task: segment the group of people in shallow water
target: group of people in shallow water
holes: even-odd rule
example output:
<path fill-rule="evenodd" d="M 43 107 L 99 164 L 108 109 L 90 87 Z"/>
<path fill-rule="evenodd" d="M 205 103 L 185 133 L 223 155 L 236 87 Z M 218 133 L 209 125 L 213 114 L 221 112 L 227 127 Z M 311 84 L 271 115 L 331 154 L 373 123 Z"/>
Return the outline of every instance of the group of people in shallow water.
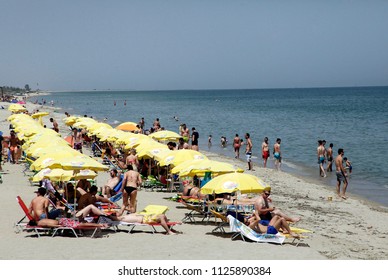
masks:
<path fill-rule="evenodd" d="M 351 172 L 352 174 L 352 164 L 344 155 L 344 149 L 339 147 L 338 151 L 338 155 L 334 158 L 334 152 L 333 147 L 334 147 L 333 143 L 329 143 L 329 148 L 325 149 L 326 141 L 324 140 L 318 140 L 317 154 L 317 158 L 319 167 L 319 173 L 321 177 L 327 177 L 327 172 L 332 172 L 333 168 L 332 167 L 334 161 L 337 182 L 336 189 L 337 196 L 343 199 L 347 199 L 346 191 L 348 184 L 348 179 Z M 327 163 L 327 167 L 325 169 L 324 164 Z M 342 191 L 341 190 L 341 184 L 343 184 Z"/>

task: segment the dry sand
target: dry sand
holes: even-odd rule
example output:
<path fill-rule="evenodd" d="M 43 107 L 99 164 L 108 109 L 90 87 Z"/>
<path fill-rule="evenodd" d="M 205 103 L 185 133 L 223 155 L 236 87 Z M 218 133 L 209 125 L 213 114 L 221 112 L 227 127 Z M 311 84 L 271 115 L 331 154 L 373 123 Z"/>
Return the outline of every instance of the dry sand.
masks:
<path fill-rule="evenodd" d="M 30 172 L 24 173 L 25 165 L 5 163 L 3 167 L 3 182 L 0 186 L 2 193 L 0 197 L 0 204 L 2 216 L 0 226 L 0 260 L 34 260 L 38 259 L 61 260 L 77 259 L 86 260 L 102 259 L 113 260 L 135 259 L 166 260 L 204 260 L 208 259 L 215 260 L 223 259 L 228 260 L 256 259 L 279 260 L 326 260 L 331 259 L 340 260 L 386 260 L 388 256 L 388 218 L 387 209 L 349 194 L 350 198 L 346 201 L 335 198 L 335 187 L 329 188 L 321 184 L 271 169 L 266 169 L 255 166 L 256 171 L 246 171 L 258 176 L 271 185 L 274 205 L 289 214 L 303 219 L 294 226 L 312 230 L 312 234 L 297 247 L 287 241 L 282 246 L 269 244 L 257 244 L 238 240 L 232 241 L 229 234 L 213 234 L 212 230 L 215 226 L 213 218 L 209 223 L 185 224 L 176 227 L 182 234 L 167 236 L 161 233 L 153 234 L 137 230 L 130 235 L 125 228 L 119 232 L 109 232 L 102 237 L 92 239 L 87 237 L 77 238 L 58 236 L 54 238 L 48 237 L 37 238 L 29 233 L 15 233 L 13 225 L 25 215 L 14 198 L 19 194 L 27 205 L 35 195 L 34 190 L 29 181 Z M 172 197 L 175 193 L 163 192 L 150 192 L 143 189 L 138 194 L 138 210 L 150 204 L 166 205 L 170 208 L 166 215 L 172 220 L 180 221 L 188 211 L 179 203 L 166 199 Z M 40 111 L 51 111 L 50 115 L 44 118 L 44 123 L 51 127 L 50 116 L 56 119 L 60 125 L 62 137 L 67 136 L 70 131 L 63 123 L 64 115 L 57 113 L 54 108 L 44 107 Z M 243 161 L 204 152 L 209 158 L 231 163 L 245 169 L 247 164 Z M 5 109 L 0 111 L 0 130 L 9 136 L 9 123 L 6 119 L 11 113 Z M 100 172 L 97 178 L 97 186 L 102 186 L 109 176 L 106 172 Z M 30 111 L 38 105 L 26 104 Z M 1 103 L 7 109 L 10 103 Z M 332 195 L 333 201 L 327 200 Z"/>

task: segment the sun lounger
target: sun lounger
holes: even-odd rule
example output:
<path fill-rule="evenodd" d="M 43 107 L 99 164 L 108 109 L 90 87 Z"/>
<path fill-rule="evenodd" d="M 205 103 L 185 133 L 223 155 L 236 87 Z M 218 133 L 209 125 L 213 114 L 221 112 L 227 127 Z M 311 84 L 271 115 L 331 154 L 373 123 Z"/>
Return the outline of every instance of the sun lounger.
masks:
<path fill-rule="evenodd" d="M 217 225 L 212 231 L 213 233 L 215 232 L 226 233 L 225 229 L 223 228 L 228 225 L 229 225 L 229 221 L 226 216 L 222 213 L 216 211 L 212 209 L 209 209 L 210 213 L 215 217 L 217 224 L 217 219 L 220 219 L 220 221 Z"/>
<path fill-rule="evenodd" d="M 202 223 L 207 218 L 206 222 L 207 224 L 211 216 L 211 214 L 208 209 L 208 206 L 203 202 L 193 204 L 185 202 L 183 199 L 181 202 L 189 211 L 188 213 L 185 213 L 185 217 L 182 220 L 182 222 L 189 222 L 196 223 L 195 217 L 199 218 L 203 218 L 201 220 Z"/>
<path fill-rule="evenodd" d="M 28 222 L 36 220 L 31 216 L 27 207 L 23 200 L 22 200 L 20 196 L 17 196 L 16 199 L 18 203 L 22 209 L 25 215 L 19 221 L 14 224 L 14 228 L 16 233 L 21 233 L 19 232 L 24 231 L 30 232 L 32 231 L 36 233 L 38 237 L 40 237 L 42 232 L 44 233 L 48 233 L 52 230 L 51 228 L 47 228 L 36 226 L 30 226 Z M 25 221 L 27 217 L 28 221 Z"/>
<path fill-rule="evenodd" d="M 140 212 L 137 214 L 146 215 L 157 215 L 166 213 L 168 211 L 168 207 L 167 206 L 157 205 L 149 205 L 146 207 Z M 147 227 L 151 228 L 151 233 L 157 233 L 156 227 L 162 225 L 159 223 L 154 222 L 148 223 L 134 223 L 120 222 L 120 226 L 121 225 L 129 227 L 129 229 L 128 233 L 132 233 L 135 228 L 138 227 Z M 174 226 L 182 224 L 182 222 L 175 222 L 169 221 L 168 223 L 167 221 L 167 225 L 171 230 Z"/>

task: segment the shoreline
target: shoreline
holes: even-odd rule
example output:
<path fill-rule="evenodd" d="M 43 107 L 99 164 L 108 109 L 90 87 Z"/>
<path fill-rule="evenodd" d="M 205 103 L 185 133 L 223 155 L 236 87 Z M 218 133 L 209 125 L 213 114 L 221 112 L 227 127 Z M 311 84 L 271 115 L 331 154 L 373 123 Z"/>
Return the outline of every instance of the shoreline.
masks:
<path fill-rule="evenodd" d="M 23 175 L 24 164 L 14 165 L 5 162 L 3 176 L 3 194 L 0 198 L 0 203 L 4 209 L 10 209 L 0 225 L 0 245 L 3 249 L 0 258 L 17 260 L 30 259 L 79 259 L 88 260 L 98 259 L 121 260 L 127 259 L 150 260 L 162 260 L 223 259 L 227 260 L 240 259 L 258 260 L 262 259 L 283 260 L 383 260 L 388 259 L 388 245 L 386 241 L 388 230 L 388 211 L 351 195 L 347 201 L 336 199 L 333 195 L 334 191 L 322 184 L 313 182 L 282 171 L 255 166 L 255 171 L 245 173 L 256 175 L 272 187 L 273 199 L 277 208 L 292 216 L 298 216 L 303 218 L 294 226 L 314 231 L 307 239 L 303 239 L 299 248 L 287 242 L 281 246 L 269 244 L 255 244 L 238 240 L 232 241 L 229 234 L 218 234 L 210 233 L 215 226 L 213 219 L 207 223 L 185 223 L 176 228 L 183 233 L 173 236 L 166 236 L 162 234 L 147 234 L 140 230 L 130 234 L 124 231 L 108 234 L 109 238 L 90 239 L 86 237 L 77 239 L 66 237 L 33 238 L 25 232 L 17 234 L 13 231 L 13 224 L 21 218 L 23 212 L 15 201 L 15 196 L 20 195 L 27 205 L 34 196 L 33 191 L 37 188 L 30 185 L 28 177 Z M 188 211 L 179 203 L 169 200 L 174 194 L 169 192 L 152 192 L 143 190 L 138 192 L 138 210 L 150 204 L 166 205 L 170 208 L 166 215 L 173 221 L 180 221 Z M 50 111 L 50 116 L 57 120 L 63 137 L 71 131 L 63 123 L 64 114 L 58 108 L 31 104 L 28 101 L 27 106 L 29 110 L 37 107 L 41 110 Z M 212 159 L 230 163 L 246 170 L 246 161 L 215 154 L 204 150 L 203 153 Z M 6 119 L 11 113 L 7 110 L 1 110 L 0 127 L 2 131 L 7 132 L 9 123 Z M 99 172 L 96 186 L 101 187 L 109 177 L 108 172 Z M 47 127 L 51 127 L 47 116 L 43 120 Z M 41 248 L 56 248 L 56 250 L 45 250 Z M 263 254 L 262 250 L 270 251 L 270 254 Z M 107 246 L 116 249 L 107 251 Z M 327 200 L 329 196 L 333 197 L 332 201 Z M 235 250 L 229 250 L 231 245 Z"/>
<path fill-rule="evenodd" d="M 290 161 L 288 165 L 288 159 L 283 165 L 283 170 L 280 172 L 285 172 L 300 179 L 305 180 L 314 184 L 320 184 L 326 187 L 327 190 L 335 192 L 335 179 L 328 177 L 324 180 L 321 178 L 314 176 L 312 167 L 304 164 L 298 163 L 294 163 Z M 383 210 L 388 210 L 388 203 L 383 203 L 364 196 L 360 194 L 354 193 L 351 190 L 351 184 L 347 190 L 347 194 L 356 197 L 361 200 L 363 200 L 367 203 L 374 205 L 375 207 L 379 207 Z M 205 153 L 206 152 L 213 153 L 220 157 L 225 157 L 226 159 L 239 160 L 243 163 L 246 164 L 242 150 L 240 150 L 240 159 L 236 159 L 232 156 L 227 155 L 214 151 L 208 151 L 206 143 L 199 146 L 201 152 Z M 35 106 L 41 106 L 49 111 L 60 114 L 66 112 L 66 108 L 51 106 L 48 104 L 43 105 L 39 104 L 35 104 L 28 99 L 31 97 L 27 97 L 27 103 Z M 262 163 L 260 158 L 253 156 L 254 168 L 263 168 L 261 165 Z M 271 166 L 273 160 L 271 156 L 268 161 L 270 166 Z M 355 185 L 362 186 L 361 182 L 355 181 Z M 332 171 L 333 174 L 327 173 L 335 177 L 335 171 Z M 50 95 L 52 91 L 48 92 L 44 92 Z M 102 122 L 103 120 L 96 119 L 97 121 Z M 297 167 L 289 167 L 290 164 Z M 273 167 L 267 167 L 269 169 L 273 169 Z M 77 117 L 82 115 L 76 114 Z M 233 154 L 233 151 L 228 151 L 229 152 Z M 328 179 L 332 181 L 328 183 Z M 302 172 L 308 174 L 301 174 Z M 374 185 L 378 184 L 373 183 Z"/>

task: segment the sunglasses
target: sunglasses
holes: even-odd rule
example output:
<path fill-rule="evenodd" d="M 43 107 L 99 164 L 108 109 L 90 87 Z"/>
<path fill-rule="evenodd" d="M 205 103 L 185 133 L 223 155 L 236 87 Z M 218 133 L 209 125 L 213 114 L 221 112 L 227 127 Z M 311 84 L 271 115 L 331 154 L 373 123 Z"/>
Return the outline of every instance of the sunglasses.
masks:
<path fill-rule="evenodd" d="M 272 193 L 265 192 L 264 194 L 268 196 Z"/>

